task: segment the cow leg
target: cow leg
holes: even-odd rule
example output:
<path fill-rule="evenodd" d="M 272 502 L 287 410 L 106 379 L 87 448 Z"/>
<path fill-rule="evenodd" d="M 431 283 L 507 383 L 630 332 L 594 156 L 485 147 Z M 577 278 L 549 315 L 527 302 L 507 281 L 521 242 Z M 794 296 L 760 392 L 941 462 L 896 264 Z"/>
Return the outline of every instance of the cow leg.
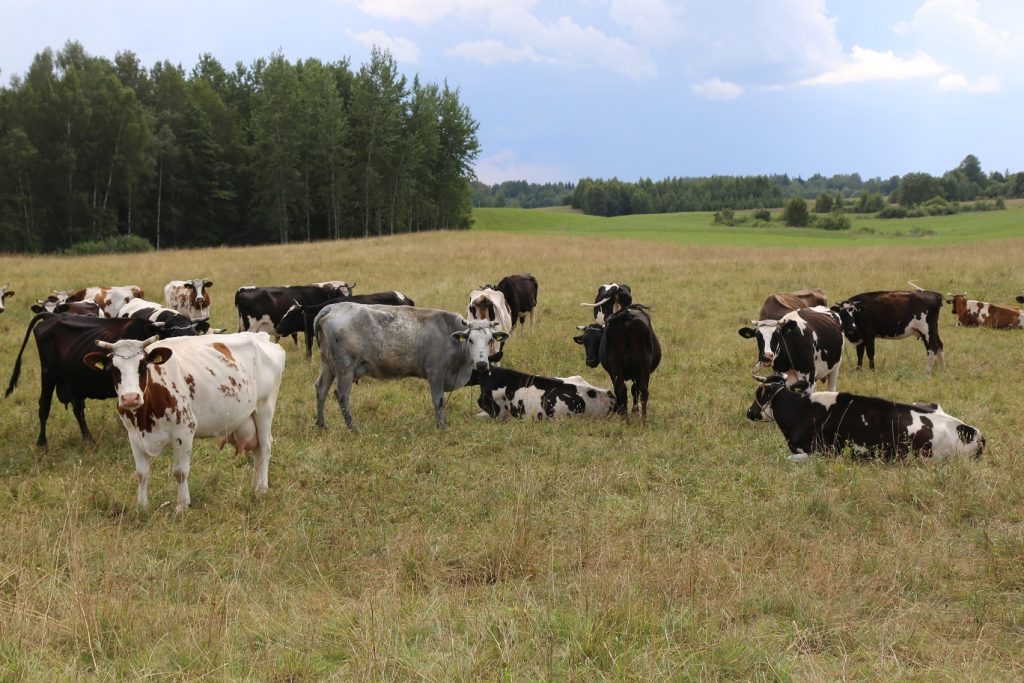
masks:
<path fill-rule="evenodd" d="M 129 430 L 129 437 L 130 445 L 136 468 L 137 492 L 137 504 L 140 509 L 146 509 L 148 506 L 148 486 L 151 470 L 151 458 L 146 451 L 138 441 L 138 434 Z"/>
<path fill-rule="evenodd" d="M 44 378 L 42 384 L 42 388 L 39 400 L 39 405 L 38 414 L 40 426 L 39 434 L 37 440 L 37 447 L 47 447 L 46 427 L 50 411 L 55 385 L 53 382 Z"/>
<path fill-rule="evenodd" d="M 864 345 L 862 341 L 861 343 L 856 345 L 855 347 L 857 355 L 857 364 L 856 369 L 858 370 L 862 369 L 862 366 L 864 354 Z"/>
<path fill-rule="evenodd" d="M 638 378 L 633 384 L 635 390 L 639 385 L 639 391 L 641 402 L 641 419 L 645 424 L 647 413 L 647 406 L 649 395 L 649 383 L 650 375 L 646 374 Z"/>
<path fill-rule="evenodd" d="M 93 439 L 85 419 L 85 399 L 81 398 L 77 398 L 72 401 L 72 410 L 79 427 L 83 440 L 92 443 Z"/>
<path fill-rule="evenodd" d="M 634 381 L 631 387 L 631 391 L 633 402 L 632 413 L 638 413 L 640 410 L 640 381 Z"/>
<path fill-rule="evenodd" d="M 869 366 L 870 370 L 874 370 L 875 368 L 874 358 L 875 354 L 875 338 L 871 338 L 865 341 L 865 347 L 869 362 Z"/>
<path fill-rule="evenodd" d="M 353 382 L 352 370 L 348 370 L 337 375 L 335 387 L 335 394 L 346 424 L 347 428 L 351 430 L 355 429 L 352 415 L 350 407 L 350 399 Z"/>
<path fill-rule="evenodd" d="M 311 359 L 312 355 L 313 340 L 313 336 L 307 332 L 304 336 L 305 339 L 306 355 L 307 360 Z"/>
<path fill-rule="evenodd" d="M 428 378 L 431 396 L 431 400 L 435 410 L 436 424 L 438 428 L 445 428 L 444 405 L 444 375 L 434 378 Z"/>
<path fill-rule="evenodd" d="M 326 397 L 335 379 L 335 375 L 333 365 L 323 356 L 322 361 L 321 369 L 315 384 L 317 395 L 317 404 L 316 425 L 321 428 L 325 427 L 325 421 L 324 410 Z"/>
<path fill-rule="evenodd" d="M 620 415 L 627 417 L 628 400 L 627 389 L 625 382 L 622 378 L 617 377 L 613 379 L 613 389 L 615 396 L 615 404 L 614 411 Z"/>
<path fill-rule="evenodd" d="M 183 438 L 174 440 L 173 453 L 173 475 L 178 484 L 178 494 L 175 514 L 183 514 L 190 505 L 190 496 L 188 486 L 188 478 L 190 470 L 190 465 L 194 434 L 186 433 Z"/>
<path fill-rule="evenodd" d="M 276 408 L 277 392 L 274 392 L 273 396 L 268 396 L 262 401 L 257 404 L 257 409 L 253 417 L 256 432 L 257 444 L 254 453 L 254 468 L 252 480 L 252 486 L 255 493 L 265 492 L 269 486 L 269 463 L 271 458 L 272 434 L 271 428 Z"/>

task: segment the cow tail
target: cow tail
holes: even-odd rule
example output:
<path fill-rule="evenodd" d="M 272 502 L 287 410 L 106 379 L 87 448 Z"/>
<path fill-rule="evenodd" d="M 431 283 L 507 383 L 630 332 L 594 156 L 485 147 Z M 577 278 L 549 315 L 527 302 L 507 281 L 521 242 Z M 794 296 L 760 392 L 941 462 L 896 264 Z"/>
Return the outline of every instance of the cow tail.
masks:
<path fill-rule="evenodd" d="M 15 363 L 10 381 L 4 395 L 6 399 L 15 389 L 20 376 L 22 356 L 32 330 L 36 323 L 44 319 L 52 316 L 54 314 L 47 312 L 36 314 L 29 323 L 24 337 L 23 342 Z"/>

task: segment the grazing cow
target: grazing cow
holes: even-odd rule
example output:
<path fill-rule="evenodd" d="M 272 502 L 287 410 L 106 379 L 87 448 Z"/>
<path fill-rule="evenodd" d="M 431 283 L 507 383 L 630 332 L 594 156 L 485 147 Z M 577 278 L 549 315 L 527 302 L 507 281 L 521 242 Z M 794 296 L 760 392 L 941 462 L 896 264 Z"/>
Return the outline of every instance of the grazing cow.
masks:
<path fill-rule="evenodd" d="M 510 310 L 503 293 L 489 287 L 471 292 L 468 307 L 469 320 L 485 320 L 498 322 L 498 329 L 507 332 L 511 332 L 513 321 Z M 495 342 L 492 346 L 492 362 L 499 362 L 503 354 L 503 342 Z"/>
<path fill-rule="evenodd" d="M 0 288 L 0 314 L 2 314 L 5 309 L 4 302 L 7 298 L 15 296 L 15 291 L 9 289 L 9 284 L 7 284 Z"/>
<path fill-rule="evenodd" d="M 396 306 L 415 306 L 414 301 L 398 291 L 390 291 L 360 295 L 342 296 L 333 298 L 318 304 L 306 305 L 296 302 L 288 309 L 275 328 L 275 333 L 280 337 L 296 334 L 301 331 L 305 333 L 306 357 L 311 358 L 314 335 L 313 322 L 317 313 L 326 306 L 345 301 L 362 304 L 372 304 Z"/>
<path fill-rule="evenodd" d="M 489 284 L 481 285 L 478 290 L 495 290 L 502 293 L 509 310 L 511 322 L 511 327 L 505 330 L 513 332 L 518 322 L 522 329 L 527 313 L 530 318 L 531 333 L 535 325 L 535 310 L 537 305 L 539 288 L 536 278 L 530 274 L 517 274 L 504 277 L 495 285 Z"/>
<path fill-rule="evenodd" d="M 943 344 L 939 336 L 938 327 L 939 314 L 944 300 L 939 292 L 920 290 L 916 291 L 877 291 L 858 294 L 833 306 L 832 310 L 840 315 L 846 338 L 857 347 L 857 368 L 861 369 L 865 350 L 868 356 L 870 369 L 874 370 L 875 339 L 901 339 L 912 336 L 920 337 L 928 354 L 926 373 L 931 374 L 936 358 L 944 365 Z"/>
<path fill-rule="evenodd" d="M 85 399 L 112 399 L 116 394 L 109 376 L 96 374 L 87 370 L 82 361 L 86 354 L 95 348 L 94 340 L 99 339 L 112 342 L 122 339 L 144 339 L 161 332 L 158 326 L 145 319 L 113 319 L 68 315 L 57 315 L 44 312 L 33 317 L 28 326 L 5 396 L 9 396 L 16 387 L 20 374 L 22 357 L 30 332 L 34 332 L 41 365 L 41 391 L 39 401 L 39 415 L 40 427 L 37 443 L 40 448 L 47 445 L 46 427 L 55 389 L 59 401 L 66 406 L 70 403 L 84 440 L 91 441 L 91 436 L 85 418 Z"/>
<path fill-rule="evenodd" d="M 155 323 L 162 323 L 161 338 L 167 338 L 181 336 L 193 336 L 209 331 L 209 323 L 207 319 L 192 319 L 178 311 L 144 299 L 133 299 L 121 308 L 118 318 L 139 318 L 148 320 Z"/>
<path fill-rule="evenodd" d="M 365 305 L 343 302 L 324 307 L 316 316 L 314 326 L 321 353 L 321 371 L 316 381 L 317 397 L 317 426 L 324 427 L 324 403 L 331 385 L 337 380 L 335 393 L 348 428 L 354 428 L 350 405 L 351 385 L 362 376 L 381 378 L 420 377 L 428 381 L 438 427 L 444 427 L 444 393 L 466 385 L 473 370 L 484 372 L 490 368 L 490 341 L 507 339 L 508 333 L 496 329 L 495 323 L 488 321 L 467 321 L 456 313 L 426 308 Z"/>
<path fill-rule="evenodd" d="M 82 301 L 94 301 L 99 307 L 104 316 L 112 318 L 116 317 L 123 306 L 134 298 L 144 298 L 144 290 L 136 285 L 123 285 L 125 286 L 91 287 L 81 289 L 69 294 L 66 299 L 67 302 Z"/>
<path fill-rule="evenodd" d="M 791 452 L 790 461 L 805 461 L 812 452 L 838 453 L 849 447 L 855 455 L 891 459 L 913 454 L 925 457 L 943 458 L 958 455 L 981 456 L 986 442 L 980 431 L 947 414 L 936 404 L 904 404 L 880 398 L 863 396 L 840 392 L 808 392 L 809 385 L 803 381 L 789 387 L 781 376 L 775 375 L 768 378 L 756 389 L 754 401 L 747 411 L 747 418 L 754 421 L 775 421 L 786 439 Z"/>
<path fill-rule="evenodd" d="M 829 391 L 835 391 L 843 352 L 843 334 L 839 315 L 823 306 L 800 308 L 785 315 L 779 320 L 769 319 L 751 322 L 752 327 L 739 328 L 738 332 L 741 337 L 757 339 L 758 360 L 754 372 L 766 363 L 776 372 L 785 374 L 790 385 L 799 381 L 807 381 L 813 388 L 816 381 L 827 381 Z"/>
<path fill-rule="evenodd" d="M 98 305 L 92 301 L 82 301 L 57 303 L 56 300 L 39 300 L 29 308 L 36 314 L 46 312 L 60 314 L 64 314 L 97 317 L 104 317 Z"/>
<path fill-rule="evenodd" d="M 951 305 L 953 314 L 958 318 L 957 326 L 978 327 L 976 326 L 1002 329 L 1024 329 L 1024 311 L 1016 307 L 1006 307 L 975 300 L 967 299 L 965 294 L 955 294 L 945 301 Z"/>
<path fill-rule="evenodd" d="M 789 292 L 775 293 L 768 296 L 763 303 L 758 315 L 758 320 L 779 320 L 788 313 L 798 309 L 817 306 L 828 306 L 827 297 L 823 290 L 816 288 Z"/>
<path fill-rule="evenodd" d="M 211 304 L 211 298 L 207 290 L 213 286 L 213 280 L 200 278 L 188 280 L 173 280 L 166 284 L 164 290 L 165 300 L 168 307 L 177 311 L 193 320 L 208 320 Z"/>
<path fill-rule="evenodd" d="M 605 318 L 604 322 L 578 327 L 584 333 L 573 338 L 575 342 L 584 346 L 587 366 L 593 368 L 599 364 L 606 370 L 613 384 L 615 397 L 615 412 L 626 416 L 628 402 L 626 391 L 626 381 L 632 381 L 633 413 L 637 412 L 639 402 L 642 418 L 646 419 L 650 377 L 661 361 L 661 348 L 646 308 L 638 304 L 633 304 Z"/>
<path fill-rule="evenodd" d="M 84 357 L 83 364 L 93 369 L 108 370 L 101 375 L 112 381 L 118 398 L 117 411 L 127 431 L 136 467 L 138 505 L 144 509 L 148 504 L 148 483 L 152 459 L 170 443 L 173 451 L 173 474 L 178 483 L 176 513 L 183 513 L 190 504 L 188 481 L 194 437 L 219 437 L 221 449 L 227 443 L 233 444 L 237 452 L 254 451 L 253 491 L 262 492 L 268 488 L 268 473 L 272 440 L 271 428 L 285 365 L 285 352 L 265 334 L 239 333 L 235 334 L 168 339 L 124 340 L 110 343 L 98 338 L 94 343 L 106 351 L 93 351 Z"/>
<path fill-rule="evenodd" d="M 629 285 L 614 283 L 600 285 L 593 304 L 584 303 L 580 306 L 593 308 L 594 316 L 596 324 L 602 324 L 608 316 L 630 306 L 633 302 Z"/>
<path fill-rule="evenodd" d="M 343 283 L 341 288 L 330 283 L 293 286 L 272 286 L 264 287 L 248 286 L 240 287 L 235 293 L 235 305 L 239 318 L 239 331 L 264 332 L 273 333 L 277 324 L 292 305 L 296 303 L 307 305 L 322 303 L 331 298 L 350 295 L 351 286 Z M 297 335 L 293 334 L 293 340 L 297 342 Z"/>
<path fill-rule="evenodd" d="M 608 416 L 615 408 L 615 397 L 613 392 L 590 385 L 579 376 L 556 378 L 532 375 L 508 369 L 495 367 L 484 373 L 474 371 L 468 384 L 480 386 L 479 406 L 492 418 L 526 418 L 541 419 L 575 415 L 594 416 Z"/>

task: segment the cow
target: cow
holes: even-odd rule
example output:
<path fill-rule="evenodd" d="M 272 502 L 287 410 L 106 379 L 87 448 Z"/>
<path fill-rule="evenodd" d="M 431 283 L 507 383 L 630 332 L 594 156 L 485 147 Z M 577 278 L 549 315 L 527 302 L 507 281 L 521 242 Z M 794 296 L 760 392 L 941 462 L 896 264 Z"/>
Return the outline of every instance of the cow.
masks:
<path fill-rule="evenodd" d="M 541 419 L 577 415 L 590 416 L 608 416 L 615 408 L 615 396 L 613 392 L 590 385 L 579 376 L 557 378 L 532 375 L 504 368 L 493 367 L 487 372 L 473 371 L 468 385 L 480 385 L 478 404 L 488 417 L 501 419 L 520 418 Z"/>
<path fill-rule="evenodd" d="M 29 308 L 36 314 L 45 312 L 61 314 L 77 315 L 95 317 L 105 317 L 97 304 L 93 301 L 82 301 L 57 303 L 56 300 L 45 299 L 47 300 L 39 300 Z"/>
<path fill-rule="evenodd" d="M 1001 329 L 1024 329 L 1024 311 L 1017 307 L 1006 307 L 966 298 L 966 294 L 952 294 L 945 302 L 951 305 L 952 312 L 958 319 L 957 325 L 971 327 L 985 327 Z"/>
<path fill-rule="evenodd" d="M 2 287 L 0 287 L 0 315 L 5 311 L 4 303 L 6 299 L 15 295 L 15 291 L 9 289 L 10 284 L 6 284 Z"/>
<path fill-rule="evenodd" d="M 758 359 L 753 372 L 767 364 L 776 372 L 785 374 L 790 385 L 799 381 L 807 381 L 813 388 L 816 381 L 827 381 L 828 391 L 835 391 L 843 353 L 843 334 L 839 315 L 823 306 L 798 309 L 786 314 L 779 320 L 768 319 L 750 322 L 750 327 L 739 328 L 738 333 L 742 338 L 756 339 L 758 348 Z"/>
<path fill-rule="evenodd" d="M 317 401 L 316 425 L 324 428 L 324 403 L 331 384 L 337 381 L 335 393 L 348 429 L 354 429 L 350 400 L 352 384 L 362 376 L 381 378 L 419 377 L 427 379 L 438 428 L 444 427 L 444 393 L 466 385 L 473 370 L 484 372 L 490 368 L 490 345 L 493 340 L 504 341 L 509 333 L 498 330 L 492 321 L 468 321 L 456 313 L 428 308 L 369 305 L 341 302 L 323 308 L 314 319 L 314 327 L 321 354 L 321 370 L 316 381 Z"/>
<path fill-rule="evenodd" d="M 775 421 L 785 437 L 791 453 L 789 460 L 796 462 L 806 461 L 812 452 L 836 454 L 849 448 L 855 456 L 889 459 L 901 458 L 911 454 L 923 457 L 944 458 L 957 455 L 981 457 L 986 441 L 979 430 L 945 413 L 939 405 L 922 403 L 906 404 L 885 399 L 831 391 L 809 392 L 810 384 L 802 381 L 790 386 L 782 376 L 773 375 L 758 386 L 746 416 L 753 421 Z"/>
<path fill-rule="evenodd" d="M 607 372 L 613 384 L 615 399 L 614 411 L 625 416 L 628 404 L 626 381 L 632 381 L 633 413 L 637 412 L 639 399 L 642 420 L 646 420 L 650 376 L 657 369 L 661 359 L 661 348 L 646 308 L 639 304 L 632 304 L 605 318 L 605 322 L 576 327 L 584 333 L 573 338 L 575 342 L 584 346 L 587 367 L 595 368 L 599 363 Z"/>
<path fill-rule="evenodd" d="M 85 301 L 94 301 L 99 307 L 105 317 L 113 318 L 117 316 L 121 308 L 134 298 L 145 298 L 144 290 L 136 285 L 122 285 L 124 286 L 90 287 L 78 290 L 67 295 L 66 302 Z"/>
<path fill-rule="evenodd" d="M 531 333 L 535 326 L 535 310 L 537 305 L 539 288 L 536 278 L 529 273 L 505 276 L 496 284 L 483 284 L 477 289 L 482 290 L 492 289 L 501 292 L 509 309 L 511 327 L 506 329 L 510 332 L 514 331 L 517 324 L 523 329 L 526 318 L 529 314 Z"/>
<path fill-rule="evenodd" d="M 192 319 L 178 311 L 144 299 L 133 299 L 122 307 L 117 318 L 139 318 L 163 324 L 161 338 L 167 338 L 179 336 L 192 336 L 209 331 L 209 323 L 207 319 Z"/>
<path fill-rule="evenodd" d="M 930 375 L 936 358 L 944 367 L 943 344 L 939 335 L 938 324 L 943 298 L 939 292 L 923 290 L 911 291 L 877 291 L 858 294 L 834 305 L 830 308 L 841 316 L 845 337 L 857 347 L 857 369 L 861 369 L 866 349 L 870 369 L 874 371 L 875 339 L 900 339 L 915 336 L 922 340 L 928 355 L 926 371 Z"/>
<path fill-rule="evenodd" d="M 42 447 L 47 445 L 46 427 L 55 389 L 59 401 L 66 407 L 70 402 L 84 441 L 92 440 L 85 418 L 85 399 L 106 399 L 115 397 L 113 384 L 109 377 L 89 372 L 82 362 L 85 354 L 94 349 L 94 339 L 113 342 L 122 339 L 145 339 L 160 333 L 160 327 L 145 319 L 112 319 L 70 315 L 58 315 L 44 312 L 33 317 L 29 323 L 5 395 L 9 396 L 15 390 L 20 375 L 22 358 L 30 333 L 34 333 L 41 365 L 41 391 L 39 401 L 39 417 L 40 425 L 37 446 Z"/>
<path fill-rule="evenodd" d="M 397 306 L 415 306 L 414 301 L 400 292 L 396 291 L 390 291 L 360 295 L 342 296 L 333 298 L 318 304 L 306 305 L 296 302 L 289 308 L 275 327 L 275 334 L 279 337 L 294 335 L 301 331 L 305 334 L 306 357 L 311 359 L 314 336 L 313 322 L 317 313 L 328 305 L 345 301 L 362 304 L 373 304 Z"/>
<path fill-rule="evenodd" d="M 264 333 L 243 333 L 167 339 L 123 340 L 111 343 L 99 338 L 94 343 L 105 351 L 93 351 L 82 358 L 83 365 L 98 371 L 113 384 L 118 401 L 116 409 L 127 431 L 136 469 L 138 507 L 147 508 L 151 460 L 170 444 L 173 451 L 173 474 L 178 483 L 176 513 L 183 514 L 190 504 L 188 480 L 193 442 L 196 437 L 220 437 L 219 446 L 231 443 L 237 452 L 253 451 L 254 467 L 251 483 L 255 493 L 267 491 L 272 439 L 271 428 L 285 365 L 285 352 Z"/>
<path fill-rule="evenodd" d="M 630 306 L 633 302 L 629 285 L 614 283 L 600 285 L 593 304 L 581 303 L 581 307 L 592 307 L 596 324 L 602 324 L 608 316 Z"/>
<path fill-rule="evenodd" d="M 497 322 L 500 330 L 511 333 L 513 321 L 510 310 L 503 293 L 492 288 L 488 287 L 483 289 L 471 291 L 468 306 L 468 315 L 470 320 L 485 320 Z M 494 343 L 491 349 L 495 362 L 499 362 L 503 354 L 503 343 Z"/>
<path fill-rule="evenodd" d="M 827 297 L 823 290 L 815 288 L 798 291 L 775 293 L 768 296 L 763 303 L 758 315 L 758 320 L 779 320 L 788 313 L 801 308 L 820 306 L 828 306 Z"/>
<path fill-rule="evenodd" d="M 269 286 L 265 287 L 245 286 L 238 288 L 235 295 L 235 305 L 239 320 L 238 331 L 265 332 L 274 333 L 274 329 L 284 315 L 293 304 L 314 305 L 335 297 L 351 295 L 351 286 L 344 283 L 337 287 L 334 283 L 321 283 L 317 284 L 293 286 Z M 297 342 L 297 335 L 293 334 L 293 340 Z"/>
<path fill-rule="evenodd" d="M 214 282 L 209 279 L 200 278 L 188 280 L 173 280 L 166 284 L 164 288 L 165 300 L 167 307 L 177 311 L 193 320 L 208 320 L 212 302 L 208 289 L 212 288 Z"/>
<path fill-rule="evenodd" d="M 315 286 L 330 290 L 336 291 L 336 296 L 351 296 L 356 285 L 354 282 L 350 284 L 345 281 L 337 280 L 332 280 L 313 283 Z"/>

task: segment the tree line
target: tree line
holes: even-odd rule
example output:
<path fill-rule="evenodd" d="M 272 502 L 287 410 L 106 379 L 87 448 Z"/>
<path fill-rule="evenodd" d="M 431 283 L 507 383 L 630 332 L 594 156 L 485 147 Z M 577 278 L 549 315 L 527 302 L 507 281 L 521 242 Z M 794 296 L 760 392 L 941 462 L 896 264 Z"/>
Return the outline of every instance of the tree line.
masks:
<path fill-rule="evenodd" d="M 138 235 L 159 248 L 261 243 L 376 235 L 423 230 L 468 228 L 471 218 L 473 163 L 479 153 L 478 126 L 455 88 L 404 77 L 389 53 L 375 48 L 368 63 L 353 70 L 347 59 L 326 63 L 313 58 L 292 63 L 278 53 L 229 70 L 205 53 L 190 71 L 164 60 L 147 69 L 131 51 L 119 52 L 112 61 L 87 54 L 78 42 L 70 42 L 57 52 L 47 49 L 36 55 L 27 73 L 0 91 L 0 249 L 20 251 L 59 251 L 81 242 Z"/>

